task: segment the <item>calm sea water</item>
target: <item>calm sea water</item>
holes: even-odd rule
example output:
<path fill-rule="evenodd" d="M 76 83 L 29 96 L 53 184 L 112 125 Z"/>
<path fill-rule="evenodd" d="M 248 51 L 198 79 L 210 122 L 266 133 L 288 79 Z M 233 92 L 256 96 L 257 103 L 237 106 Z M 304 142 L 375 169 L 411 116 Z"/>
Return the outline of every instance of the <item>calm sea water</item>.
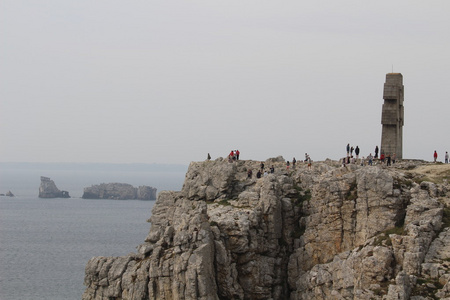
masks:
<path fill-rule="evenodd" d="M 136 251 L 136 246 L 144 242 L 150 227 L 146 221 L 150 216 L 154 201 L 125 200 L 121 201 L 107 200 L 60 199 L 42 199 L 30 197 L 0 197 L 0 299 L 80 299 L 85 288 L 83 284 L 85 265 L 92 256 L 121 256 Z"/>
<path fill-rule="evenodd" d="M 0 193 L 6 193 L 9 189 L 17 196 L 11 197 L 0 196 L 0 300 L 30 299 L 37 300 L 80 299 L 85 289 L 83 284 L 85 267 L 89 259 L 95 256 L 122 256 L 136 251 L 136 246 L 144 242 L 150 228 L 149 220 L 154 201 L 122 200 L 87 200 L 80 198 L 84 187 L 105 182 L 120 182 L 135 185 L 150 185 L 160 190 L 180 190 L 184 179 L 185 170 L 163 170 L 158 172 L 145 170 L 132 171 L 132 168 L 119 169 L 115 166 L 108 170 L 79 168 L 66 169 L 53 166 L 6 166 L 0 164 Z M 41 175 L 51 177 L 59 189 L 70 191 L 71 199 L 41 199 L 37 197 Z"/>

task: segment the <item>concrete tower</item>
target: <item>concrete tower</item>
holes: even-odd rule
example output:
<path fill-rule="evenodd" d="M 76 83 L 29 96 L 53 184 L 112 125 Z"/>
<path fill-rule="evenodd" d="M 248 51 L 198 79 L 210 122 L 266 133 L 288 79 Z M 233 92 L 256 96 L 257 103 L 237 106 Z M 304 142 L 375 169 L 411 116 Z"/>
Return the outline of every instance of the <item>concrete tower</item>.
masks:
<path fill-rule="evenodd" d="M 383 95 L 384 103 L 382 107 L 382 118 L 381 122 L 382 126 L 382 133 L 380 153 L 384 153 L 386 155 L 390 154 L 391 156 L 395 153 L 397 159 L 402 159 L 402 131 L 404 123 L 404 108 L 403 104 L 404 98 L 404 94 L 403 77 L 401 73 L 388 73 L 386 76 L 386 81 L 384 85 L 384 90 Z"/>

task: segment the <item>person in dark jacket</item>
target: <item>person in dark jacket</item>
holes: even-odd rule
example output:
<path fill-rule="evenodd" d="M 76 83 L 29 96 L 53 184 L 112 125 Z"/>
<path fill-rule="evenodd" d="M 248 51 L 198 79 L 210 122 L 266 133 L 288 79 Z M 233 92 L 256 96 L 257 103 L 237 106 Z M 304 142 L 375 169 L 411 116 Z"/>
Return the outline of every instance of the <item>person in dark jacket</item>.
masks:
<path fill-rule="evenodd" d="M 359 146 L 356 146 L 355 150 L 356 158 L 357 160 L 359 157 L 359 155 L 360 151 Z"/>

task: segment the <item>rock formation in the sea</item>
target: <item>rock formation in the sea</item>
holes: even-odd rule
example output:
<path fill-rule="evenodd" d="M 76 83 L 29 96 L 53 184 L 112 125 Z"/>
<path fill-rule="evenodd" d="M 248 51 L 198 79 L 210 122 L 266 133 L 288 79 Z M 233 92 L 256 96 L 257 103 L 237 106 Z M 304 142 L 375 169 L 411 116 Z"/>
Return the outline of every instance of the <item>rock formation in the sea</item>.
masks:
<path fill-rule="evenodd" d="M 94 257 L 86 265 L 84 299 L 323 299 L 450 299 L 450 195 L 447 179 L 450 174 L 450 165 L 439 165 L 406 161 L 387 167 L 383 165 L 371 166 L 348 165 L 344 168 L 338 162 L 328 161 L 313 164 L 312 169 L 301 163 L 286 171 L 284 159 L 278 158 L 265 161 L 266 167 L 274 166 L 276 171 L 261 178 L 248 178 L 247 169 L 258 170 L 261 163 L 254 161 L 239 161 L 232 163 L 222 160 L 190 163 L 182 190 L 178 192 L 161 191 L 152 211 L 149 234 L 136 253 L 120 257 Z"/>
<path fill-rule="evenodd" d="M 90 187 L 84 188 L 84 192 L 82 198 L 87 199 L 106 199 L 129 200 L 135 199 L 142 200 L 156 200 L 156 193 L 157 189 L 149 186 L 140 186 L 136 188 L 129 184 L 121 183 L 103 183 L 98 185 L 94 185 Z"/>
<path fill-rule="evenodd" d="M 66 191 L 62 191 L 57 188 L 54 182 L 54 181 L 47 177 L 41 176 L 41 181 L 39 189 L 39 198 L 70 198 L 69 193 Z"/>
<path fill-rule="evenodd" d="M 14 197 L 15 195 L 10 191 L 9 190 L 6 194 L 6 196 L 10 197 Z"/>

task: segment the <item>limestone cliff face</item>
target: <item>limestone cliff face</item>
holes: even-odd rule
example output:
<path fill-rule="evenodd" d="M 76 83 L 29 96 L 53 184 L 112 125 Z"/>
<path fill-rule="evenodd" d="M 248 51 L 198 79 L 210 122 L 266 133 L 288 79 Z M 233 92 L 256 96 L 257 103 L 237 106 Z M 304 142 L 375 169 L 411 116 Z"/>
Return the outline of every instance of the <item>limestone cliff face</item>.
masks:
<path fill-rule="evenodd" d="M 98 185 L 94 185 L 90 187 L 84 188 L 84 192 L 82 198 L 87 199 L 105 199 L 128 200 L 136 199 L 143 200 L 156 200 L 156 188 L 148 186 L 141 186 L 136 188 L 129 184 L 121 183 L 103 183 Z"/>
<path fill-rule="evenodd" d="M 265 162 L 266 167 L 274 165 L 276 172 L 259 179 L 246 177 L 248 168 L 257 171 L 261 163 L 253 161 L 238 161 L 233 163 L 223 160 L 191 163 L 182 190 L 178 192 L 161 192 L 152 211 L 150 232 L 136 253 L 121 257 L 94 257 L 87 263 L 83 299 L 423 299 L 450 297 L 450 220 L 448 186 L 446 180 L 439 185 L 425 180 L 424 176 L 414 172 L 417 163 L 403 163 L 390 168 L 349 165 L 345 168 L 332 161 L 313 164 L 312 170 L 301 164 L 287 171 L 283 158 L 276 158 Z"/>

